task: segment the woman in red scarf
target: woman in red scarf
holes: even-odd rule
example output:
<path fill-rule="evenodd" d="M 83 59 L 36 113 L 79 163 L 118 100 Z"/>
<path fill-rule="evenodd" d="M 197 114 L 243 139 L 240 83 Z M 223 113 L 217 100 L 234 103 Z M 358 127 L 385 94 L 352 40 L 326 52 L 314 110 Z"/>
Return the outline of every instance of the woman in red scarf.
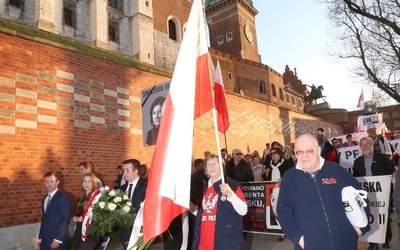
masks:
<path fill-rule="evenodd" d="M 96 245 L 98 245 L 100 241 L 100 236 L 93 235 L 89 235 L 84 242 L 82 239 L 82 229 L 83 215 L 90 205 L 92 201 L 94 196 L 97 194 L 98 184 L 98 178 L 94 174 L 90 173 L 84 173 L 82 181 L 82 186 L 80 195 L 78 203 L 78 211 L 76 215 L 72 218 L 75 223 L 76 221 L 76 227 L 74 235 L 74 239 L 75 245 L 77 250 L 81 249 L 82 250 L 88 250 L 95 249 Z"/>

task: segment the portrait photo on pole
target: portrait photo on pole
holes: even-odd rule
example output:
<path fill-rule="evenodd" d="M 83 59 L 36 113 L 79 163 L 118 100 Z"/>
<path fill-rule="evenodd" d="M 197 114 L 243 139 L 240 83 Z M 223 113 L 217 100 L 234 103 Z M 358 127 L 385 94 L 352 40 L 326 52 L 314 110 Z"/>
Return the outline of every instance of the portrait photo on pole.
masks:
<path fill-rule="evenodd" d="M 382 127 L 383 122 L 382 113 L 376 113 L 378 114 L 374 114 L 362 116 L 358 116 L 357 124 L 358 132 L 366 131 L 370 128 L 372 128 L 381 129 Z"/>
<path fill-rule="evenodd" d="M 157 139 L 159 128 L 161 123 L 164 106 L 165 102 L 169 89 L 170 85 L 170 81 L 155 85 L 152 87 L 142 90 L 141 95 L 142 110 L 143 146 L 148 146 L 155 145 Z"/>

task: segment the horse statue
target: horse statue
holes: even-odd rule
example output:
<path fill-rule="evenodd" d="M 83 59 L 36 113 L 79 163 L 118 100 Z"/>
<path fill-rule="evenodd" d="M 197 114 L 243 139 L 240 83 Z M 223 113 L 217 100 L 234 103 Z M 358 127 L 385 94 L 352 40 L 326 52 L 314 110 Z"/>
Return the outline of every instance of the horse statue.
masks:
<path fill-rule="evenodd" d="M 326 96 L 322 95 L 322 90 L 324 90 L 323 86 L 321 85 L 320 84 L 317 88 L 314 84 L 312 86 L 306 85 L 307 86 L 311 88 L 311 91 L 309 95 L 307 96 L 305 96 L 305 101 L 310 105 L 312 105 L 313 101 L 318 99 L 320 98 L 324 100 L 325 102 Z"/>

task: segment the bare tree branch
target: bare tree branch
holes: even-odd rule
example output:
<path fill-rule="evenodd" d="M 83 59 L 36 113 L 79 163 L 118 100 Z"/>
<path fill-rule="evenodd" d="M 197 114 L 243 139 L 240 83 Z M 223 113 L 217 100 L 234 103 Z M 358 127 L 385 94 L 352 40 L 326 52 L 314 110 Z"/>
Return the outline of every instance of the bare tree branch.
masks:
<path fill-rule="evenodd" d="M 332 54 L 334 54 L 340 58 L 348 59 L 355 62 L 353 72 L 355 75 L 366 82 L 372 83 L 388 95 L 398 102 L 400 102 L 400 26 L 400 5 L 399 0 L 319 0 L 327 4 L 328 10 L 328 15 L 333 24 L 342 32 L 335 38 L 343 44 L 343 49 Z"/>

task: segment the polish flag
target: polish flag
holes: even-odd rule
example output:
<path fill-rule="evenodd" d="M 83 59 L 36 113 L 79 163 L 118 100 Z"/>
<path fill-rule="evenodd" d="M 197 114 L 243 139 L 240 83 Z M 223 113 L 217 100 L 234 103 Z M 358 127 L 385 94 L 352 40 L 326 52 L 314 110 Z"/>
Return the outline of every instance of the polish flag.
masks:
<path fill-rule="evenodd" d="M 222 77 L 219 60 L 218 59 L 215 74 L 215 83 L 214 88 L 215 92 L 214 94 L 215 108 L 217 112 L 217 118 L 218 128 L 219 132 L 224 133 L 227 131 L 230 126 L 229 117 L 226 101 L 225 95 L 225 91 L 223 82 Z"/>
<path fill-rule="evenodd" d="M 165 107 L 153 156 L 148 186 L 144 206 L 144 216 L 143 227 L 144 241 L 146 242 L 167 230 L 172 220 L 183 212 L 189 209 L 190 201 L 190 184 L 194 119 L 213 109 L 212 90 L 208 49 L 207 44 L 205 23 L 202 2 L 201 0 L 194 0 L 186 29 L 171 82 L 169 93 L 166 100 Z"/>
<path fill-rule="evenodd" d="M 364 104 L 364 95 L 363 90 L 362 88 L 361 92 L 358 102 L 356 109 L 357 108 L 361 108 Z"/>

